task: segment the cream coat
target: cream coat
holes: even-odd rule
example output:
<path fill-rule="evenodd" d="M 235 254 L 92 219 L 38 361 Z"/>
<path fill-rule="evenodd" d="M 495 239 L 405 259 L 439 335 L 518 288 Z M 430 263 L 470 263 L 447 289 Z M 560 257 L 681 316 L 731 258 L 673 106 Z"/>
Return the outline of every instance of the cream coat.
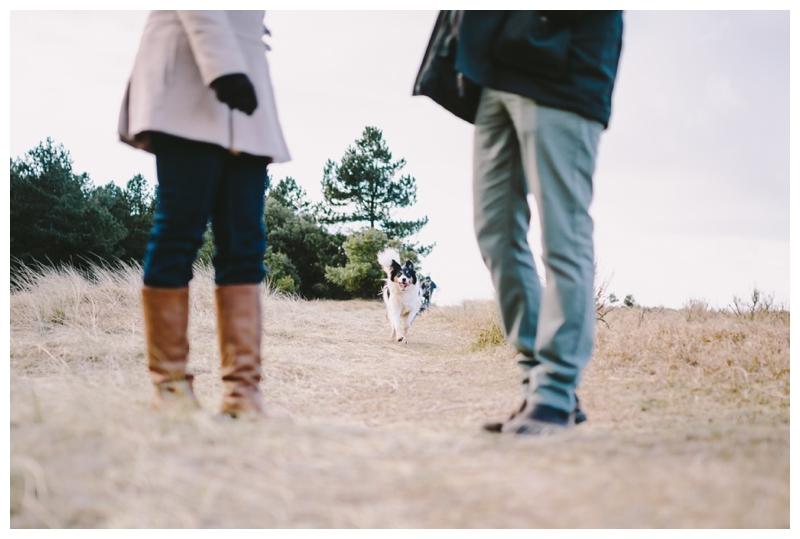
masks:
<path fill-rule="evenodd" d="M 244 152 L 252 155 L 270 157 L 273 162 L 284 162 L 290 159 L 279 122 L 265 53 L 263 11 L 152 11 L 148 18 L 122 105 L 119 121 L 119 135 L 122 141 L 150 151 L 148 137 L 141 135 L 147 131 L 157 131 L 193 140 L 217 144 L 235 153 Z M 259 105 L 251 117 L 230 109 L 218 100 L 209 85 L 216 78 L 231 73 L 245 73 L 254 85 Z"/>

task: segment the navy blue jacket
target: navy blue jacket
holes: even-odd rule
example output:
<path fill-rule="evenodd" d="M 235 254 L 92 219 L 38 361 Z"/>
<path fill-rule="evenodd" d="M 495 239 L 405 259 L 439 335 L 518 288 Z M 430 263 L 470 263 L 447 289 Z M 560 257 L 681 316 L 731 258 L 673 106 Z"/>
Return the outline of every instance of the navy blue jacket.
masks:
<path fill-rule="evenodd" d="M 427 95 L 461 118 L 473 123 L 481 86 L 527 96 L 542 105 L 571 111 L 608 126 L 611 110 L 611 99 L 621 51 L 623 24 L 621 11 L 466 11 L 461 13 L 442 12 L 438 19 L 414 88 L 414 95 Z"/>

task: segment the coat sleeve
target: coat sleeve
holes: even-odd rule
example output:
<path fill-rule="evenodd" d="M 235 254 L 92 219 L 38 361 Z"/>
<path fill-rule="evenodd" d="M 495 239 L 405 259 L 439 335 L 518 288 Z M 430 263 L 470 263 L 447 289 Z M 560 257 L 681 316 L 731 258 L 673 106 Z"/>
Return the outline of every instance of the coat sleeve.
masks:
<path fill-rule="evenodd" d="M 203 82 L 208 85 L 217 78 L 223 75 L 235 73 L 247 73 L 247 65 L 226 12 L 222 11 L 201 11 L 179 10 L 177 15 L 187 35 L 192 52 L 200 71 Z"/>

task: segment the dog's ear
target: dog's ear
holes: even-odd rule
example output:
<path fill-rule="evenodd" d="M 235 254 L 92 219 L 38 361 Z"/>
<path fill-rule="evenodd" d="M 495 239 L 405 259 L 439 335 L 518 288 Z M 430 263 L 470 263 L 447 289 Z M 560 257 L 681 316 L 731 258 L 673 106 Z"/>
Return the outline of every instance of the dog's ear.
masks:
<path fill-rule="evenodd" d="M 402 269 L 400 265 L 396 260 L 392 260 L 392 263 L 391 268 L 394 272 L 398 272 Z"/>
<path fill-rule="evenodd" d="M 414 267 L 414 265 L 412 261 L 411 260 L 407 260 L 404 267 L 407 268 L 413 269 Z"/>

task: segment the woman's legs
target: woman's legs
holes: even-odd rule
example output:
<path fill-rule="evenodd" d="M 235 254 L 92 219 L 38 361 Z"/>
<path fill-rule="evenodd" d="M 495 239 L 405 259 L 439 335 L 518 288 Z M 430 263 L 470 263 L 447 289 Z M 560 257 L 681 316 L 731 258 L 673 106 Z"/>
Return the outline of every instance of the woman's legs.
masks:
<path fill-rule="evenodd" d="M 266 234 L 264 222 L 264 197 L 266 186 L 266 173 L 267 159 L 248 156 L 237 156 L 229 155 L 226 160 L 223 179 L 220 185 L 215 199 L 211 217 L 216 249 L 214 260 L 216 283 L 221 286 L 236 284 L 259 284 L 265 279 L 264 256 L 266 245 Z"/>
<path fill-rule="evenodd" d="M 213 146 L 156 134 L 154 138 L 158 175 L 157 208 L 144 262 L 144 286 L 142 293 L 149 371 L 156 390 L 154 405 L 158 407 L 197 407 L 192 388 L 192 375 L 186 373 L 189 345 L 187 338 L 189 302 L 188 283 L 192 275 L 192 266 L 208 220 L 224 163 L 224 151 Z"/>
<path fill-rule="evenodd" d="M 221 369 L 224 389 L 221 412 L 234 416 L 244 413 L 262 413 L 263 409 L 259 385 L 261 378 L 261 304 L 262 282 L 265 276 L 263 259 L 266 246 L 266 234 L 263 218 L 267 160 L 248 156 L 228 156 L 226 160 L 225 172 L 213 208 L 212 223 L 217 251 L 214 257 L 219 341 L 221 357 Z"/>
<path fill-rule="evenodd" d="M 167 396 L 189 397 L 174 399 L 195 404 L 191 386 L 191 375 L 187 375 L 185 369 L 189 346 L 186 337 L 188 321 L 188 284 L 192 276 L 192 266 L 209 218 L 212 223 L 216 247 L 214 262 L 218 287 L 216 295 L 224 393 L 222 411 L 231 415 L 262 411 L 259 383 L 261 378 L 260 340 L 261 334 L 261 283 L 265 276 L 263 258 L 266 245 L 266 234 L 263 219 L 267 159 L 232 155 L 221 148 L 158 134 L 154 139 L 159 182 L 156 214 L 145 258 L 143 301 L 145 311 L 149 366 L 157 391 L 157 403 L 163 403 Z"/>
<path fill-rule="evenodd" d="M 202 238 L 213 209 L 215 200 L 225 169 L 225 150 L 210 144 L 200 143 L 154 133 L 153 138 L 158 176 L 157 205 L 150 237 L 144 259 L 144 282 L 147 287 L 174 288 L 187 286 L 192 276 L 192 266 L 202 242 Z"/>

